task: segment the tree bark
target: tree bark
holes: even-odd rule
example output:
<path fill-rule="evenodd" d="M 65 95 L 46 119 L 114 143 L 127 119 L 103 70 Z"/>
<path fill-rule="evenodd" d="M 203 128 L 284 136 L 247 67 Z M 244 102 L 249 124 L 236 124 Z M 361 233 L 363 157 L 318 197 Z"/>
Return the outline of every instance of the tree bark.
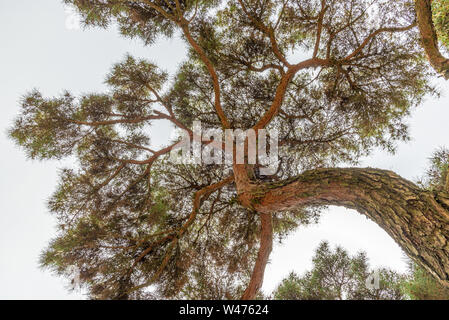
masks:
<path fill-rule="evenodd" d="M 273 233 L 272 230 L 272 218 L 270 213 L 262 213 L 260 216 L 261 224 L 260 241 L 260 245 L 257 258 L 250 281 L 241 299 L 244 300 L 249 300 L 254 299 L 256 295 L 260 289 L 263 283 L 264 274 L 265 268 L 272 250 Z"/>
<path fill-rule="evenodd" d="M 308 171 L 293 179 L 280 183 L 259 185 L 257 192 L 252 191 L 253 197 L 253 208 L 262 214 L 270 214 L 303 206 L 318 205 L 334 205 L 354 209 L 366 216 L 376 223 L 389 234 L 410 257 L 423 267 L 444 285 L 449 287 L 449 193 L 443 192 L 436 193 L 424 190 L 408 180 L 402 178 L 393 172 L 375 169 L 345 168 L 333 168 Z M 263 275 L 261 263 L 269 259 L 265 255 L 267 251 L 263 251 L 263 260 L 260 253 L 255 270 L 258 275 L 253 275 L 250 286 L 245 293 L 244 299 L 253 299 L 261 285 L 260 275 Z M 260 284 L 254 283 L 260 280 Z"/>
<path fill-rule="evenodd" d="M 420 31 L 422 41 L 422 45 L 425 50 L 428 59 L 434 70 L 443 76 L 447 81 L 449 78 L 449 59 L 446 59 L 441 53 L 439 49 L 437 35 L 434 26 L 432 18 L 431 0 L 415 0 L 415 10 L 416 10 L 418 26 Z"/>

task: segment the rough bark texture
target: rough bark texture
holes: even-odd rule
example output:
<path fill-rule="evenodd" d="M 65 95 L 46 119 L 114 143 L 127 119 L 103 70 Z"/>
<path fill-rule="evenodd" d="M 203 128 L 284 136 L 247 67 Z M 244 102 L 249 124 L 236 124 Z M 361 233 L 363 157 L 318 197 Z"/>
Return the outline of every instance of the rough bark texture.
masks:
<path fill-rule="evenodd" d="M 437 35 L 434 26 L 432 18 L 431 0 L 415 0 L 415 5 L 418 25 L 420 32 L 422 40 L 422 45 L 425 50 L 428 59 L 433 68 L 447 80 L 449 79 L 449 59 L 446 59 L 441 53 L 439 49 Z"/>
<path fill-rule="evenodd" d="M 253 207 L 260 213 L 272 213 L 306 205 L 336 205 L 354 209 L 370 218 L 388 233 L 403 249 L 412 258 L 438 279 L 445 285 L 449 287 L 449 193 L 435 193 L 421 189 L 413 183 L 402 178 L 393 172 L 375 169 L 343 168 L 321 169 L 306 172 L 298 177 L 282 184 L 261 186 Z"/>
<path fill-rule="evenodd" d="M 261 287 L 263 282 L 265 267 L 268 261 L 272 248 L 273 235 L 272 228 L 272 215 L 268 213 L 264 214 L 264 213 L 260 215 L 261 224 L 260 241 L 260 246 L 257 259 L 254 268 L 250 281 L 241 299 L 246 300 L 254 299 L 254 298 Z"/>

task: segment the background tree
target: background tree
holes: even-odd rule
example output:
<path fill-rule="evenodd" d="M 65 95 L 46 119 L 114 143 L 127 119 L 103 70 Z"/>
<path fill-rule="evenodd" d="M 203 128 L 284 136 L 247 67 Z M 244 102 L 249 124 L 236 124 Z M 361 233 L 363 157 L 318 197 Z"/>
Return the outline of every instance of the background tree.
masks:
<path fill-rule="evenodd" d="M 415 264 L 411 263 L 410 266 L 410 273 L 407 277 L 402 286 L 404 292 L 410 299 L 415 300 L 449 300 L 449 290 L 447 287 L 443 286 L 437 281 L 427 272 L 420 267 Z"/>
<path fill-rule="evenodd" d="M 441 148 L 440 150 L 435 151 L 430 160 L 430 166 L 425 175 L 419 182 L 422 187 L 434 191 L 440 191 L 449 190 L 449 150 L 445 148 Z"/>
<path fill-rule="evenodd" d="M 406 300 L 449 300 L 449 289 L 438 282 L 427 272 L 413 262 L 409 261 L 409 273 L 401 274 L 389 269 L 383 268 L 375 270 L 370 270 L 367 256 L 365 252 L 361 252 L 351 257 L 345 249 L 337 246 L 333 251 L 327 242 L 322 242 L 317 249 L 312 260 L 313 266 L 311 271 L 306 272 L 303 276 L 299 276 L 293 272 L 280 283 L 273 293 L 273 299 L 280 300 Z M 367 288 L 366 279 L 375 274 L 379 274 L 379 289 Z"/>
<path fill-rule="evenodd" d="M 75 97 L 68 92 L 59 97 L 47 98 L 35 90 L 22 98 L 21 111 L 10 131 L 11 137 L 34 159 L 75 158 L 78 165 L 61 170 L 59 186 L 48 203 L 59 222 L 59 233 L 42 256 L 42 264 L 61 274 L 73 264 L 80 269 L 82 280 L 92 298 L 147 298 L 151 294 L 169 298 L 184 297 L 254 298 L 261 286 L 273 240 L 288 234 L 299 225 L 315 219 L 320 208 L 327 205 L 338 205 L 357 210 L 377 223 L 418 263 L 444 284 L 449 284 L 449 197 L 447 188 L 429 190 L 406 180 L 389 171 L 346 167 L 379 146 L 393 152 L 396 141 L 409 139 L 405 119 L 427 94 L 436 93 L 429 81 L 433 74 L 427 67 L 420 41 L 413 1 L 359 0 L 229 0 L 65 0 L 80 12 L 86 25 L 106 27 L 115 22 L 124 36 L 141 38 L 149 46 L 161 36 L 181 35 L 190 51 L 175 75 L 169 75 L 149 61 L 128 57 L 113 67 L 106 80 L 109 88 L 105 93 L 93 93 Z M 157 150 L 152 147 L 148 128 L 156 121 L 167 121 L 192 135 L 193 120 L 199 120 L 208 128 L 275 129 L 279 131 L 280 161 L 276 175 L 261 177 L 256 166 L 236 164 L 231 166 L 176 164 L 170 162 L 167 155 L 177 141 L 167 141 L 167 146 Z M 209 285 L 220 275 L 226 276 L 219 288 Z"/>
<path fill-rule="evenodd" d="M 404 277 L 396 272 L 384 268 L 376 270 L 370 270 L 367 256 L 365 252 L 361 252 L 354 256 L 350 256 L 347 251 L 340 247 L 336 247 L 333 251 L 327 242 L 322 242 L 317 249 L 313 258 L 313 265 L 312 270 L 307 272 L 301 277 L 294 273 L 292 273 L 280 283 L 273 293 L 274 299 L 281 300 L 402 300 L 407 297 L 403 292 L 401 286 Z M 367 288 L 366 281 L 370 276 L 375 274 L 379 275 L 379 288 Z"/>

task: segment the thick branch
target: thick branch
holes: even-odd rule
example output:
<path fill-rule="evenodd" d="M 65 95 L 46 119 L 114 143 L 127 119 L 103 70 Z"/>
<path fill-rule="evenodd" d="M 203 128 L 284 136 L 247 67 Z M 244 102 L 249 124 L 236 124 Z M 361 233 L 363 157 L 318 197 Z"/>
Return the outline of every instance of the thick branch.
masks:
<path fill-rule="evenodd" d="M 215 101 L 214 105 L 217 114 L 224 128 L 230 128 L 229 122 L 222 108 L 221 103 L 221 94 L 218 76 L 212 63 L 201 46 L 200 46 L 192 36 L 188 27 L 188 21 L 183 18 L 181 21 L 180 25 L 189 43 L 198 55 L 205 65 L 212 79 L 214 89 Z"/>
<path fill-rule="evenodd" d="M 197 42 L 192 36 L 189 29 L 189 25 L 190 21 L 184 18 L 178 1 L 176 2 L 176 6 L 177 16 L 170 14 L 161 7 L 152 2 L 148 0 L 130 0 L 133 2 L 142 2 L 146 4 L 158 12 L 167 19 L 178 25 L 182 30 L 188 42 L 194 50 L 199 56 L 205 65 L 212 79 L 214 89 L 215 97 L 215 102 L 214 104 L 216 112 L 224 128 L 230 128 L 229 122 L 222 109 L 221 104 L 221 96 L 218 76 L 212 63 L 204 50 Z"/>
<path fill-rule="evenodd" d="M 270 107 L 254 127 L 255 131 L 266 127 L 271 121 L 278 113 L 283 103 L 286 91 L 289 84 L 292 79 L 297 72 L 303 69 L 311 68 L 328 65 L 330 61 L 316 58 L 312 58 L 297 64 L 290 67 L 287 72 L 283 75 L 281 80 L 276 90 L 275 96 L 272 103 Z"/>
<path fill-rule="evenodd" d="M 320 43 L 322 31 L 323 23 L 324 16 L 327 10 L 326 4 L 326 0 L 321 0 L 321 4 L 322 8 L 319 15 L 317 26 L 317 33 L 315 45 L 313 54 L 313 58 L 316 58 L 318 54 Z"/>
<path fill-rule="evenodd" d="M 446 59 L 441 53 L 438 46 L 438 40 L 436 32 L 434 26 L 432 18 L 431 1 L 427 0 L 415 0 L 415 8 L 417 16 L 417 20 L 422 40 L 422 45 L 425 50 L 428 59 L 433 68 L 447 80 L 449 79 L 449 59 Z"/>
<path fill-rule="evenodd" d="M 449 193 L 433 193 L 422 189 L 392 172 L 374 169 L 335 168 L 333 169 L 319 169 L 306 172 L 295 179 L 281 184 L 260 186 L 259 195 L 254 200 L 256 211 L 264 213 L 272 213 L 308 205 L 335 205 L 354 209 L 370 218 L 388 233 L 402 248 L 406 253 L 445 285 L 449 287 Z"/>
<path fill-rule="evenodd" d="M 272 250 L 273 235 L 272 224 L 272 219 L 271 214 L 267 213 L 267 214 L 260 214 L 261 223 L 260 240 L 260 245 L 257 258 L 255 264 L 251 278 L 249 283 L 241 299 L 244 300 L 250 300 L 254 299 L 257 293 L 262 286 L 265 268 Z"/>

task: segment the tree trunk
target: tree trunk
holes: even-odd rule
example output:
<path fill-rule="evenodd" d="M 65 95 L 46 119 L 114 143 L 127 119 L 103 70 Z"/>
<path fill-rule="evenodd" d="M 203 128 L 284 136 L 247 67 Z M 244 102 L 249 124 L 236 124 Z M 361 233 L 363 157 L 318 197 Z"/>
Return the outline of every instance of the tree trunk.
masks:
<path fill-rule="evenodd" d="M 442 192 L 436 193 L 424 190 L 407 180 L 390 171 L 374 169 L 344 168 L 334 168 L 332 169 L 319 169 L 306 172 L 295 178 L 281 183 L 259 185 L 257 192 L 251 191 L 254 195 L 254 209 L 263 214 L 267 214 L 309 205 L 334 205 L 354 209 L 368 217 L 386 231 L 410 257 L 422 266 L 443 284 L 449 287 L 449 193 Z M 258 276 L 253 275 L 250 285 L 243 298 L 250 299 L 255 297 L 254 288 L 260 288 L 260 284 L 255 283 L 260 277 L 260 262 L 267 261 L 268 257 L 259 260 L 260 255 L 256 264 Z"/>
<path fill-rule="evenodd" d="M 418 26 L 420 31 L 422 41 L 422 45 L 425 50 L 428 59 L 433 68 L 447 80 L 449 79 L 449 60 L 444 57 L 439 50 L 437 34 L 436 33 L 433 22 L 432 17 L 431 0 L 415 0 L 415 10 L 416 10 Z"/>
<path fill-rule="evenodd" d="M 257 293 L 261 287 L 263 282 L 265 268 L 272 250 L 273 233 L 272 230 L 272 218 L 270 213 L 262 213 L 260 216 L 261 221 L 260 244 L 258 255 L 253 271 L 250 282 L 247 287 L 241 299 L 246 300 L 254 299 Z"/>

